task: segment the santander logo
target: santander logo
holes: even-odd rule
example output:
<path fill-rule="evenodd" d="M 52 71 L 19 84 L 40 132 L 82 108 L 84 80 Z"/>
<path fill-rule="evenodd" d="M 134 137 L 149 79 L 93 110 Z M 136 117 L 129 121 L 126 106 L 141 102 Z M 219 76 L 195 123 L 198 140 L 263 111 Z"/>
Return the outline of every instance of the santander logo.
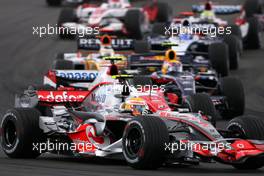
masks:
<path fill-rule="evenodd" d="M 65 102 L 82 102 L 84 100 L 88 93 L 88 91 L 39 91 L 37 92 L 39 101 L 50 102 L 54 102 L 58 103 Z"/>

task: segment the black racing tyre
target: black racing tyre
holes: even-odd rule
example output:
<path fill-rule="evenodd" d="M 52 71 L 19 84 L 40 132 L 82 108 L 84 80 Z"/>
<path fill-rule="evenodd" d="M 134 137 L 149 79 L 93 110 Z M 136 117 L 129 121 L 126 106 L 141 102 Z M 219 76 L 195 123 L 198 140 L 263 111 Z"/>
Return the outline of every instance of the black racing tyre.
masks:
<path fill-rule="evenodd" d="M 242 117 L 238 117 L 233 119 L 229 122 L 227 126 L 227 130 L 229 130 L 236 134 L 241 138 L 244 139 L 263 140 L 264 140 L 264 133 L 263 128 L 264 124 L 264 120 L 260 118 L 253 116 L 246 116 Z M 258 169 L 264 166 L 264 156 L 259 156 L 261 157 L 252 157 L 248 158 L 245 162 L 237 164 L 233 164 L 233 165 L 236 169 L 245 170 L 253 170 Z"/>
<path fill-rule="evenodd" d="M 139 10 L 135 9 L 131 9 L 133 10 L 128 10 L 124 18 L 124 23 L 126 28 L 129 33 L 130 37 L 134 38 L 135 39 L 139 39 L 139 40 L 143 38 L 143 27 L 145 20 L 144 14 Z"/>
<path fill-rule="evenodd" d="M 55 60 L 54 63 L 54 69 L 59 70 L 74 70 L 74 63 L 72 61 L 66 60 Z"/>
<path fill-rule="evenodd" d="M 257 18 L 253 17 L 252 18 L 248 18 L 247 22 L 249 23 L 249 27 L 247 36 L 246 37 L 244 42 L 245 48 L 250 49 L 260 49 L 262 46 L 262 41 L 261 34 L 262 36 L 261 26 Z"/>
<path fill-rule="evenodd" d="M 162 166 L 165 161 L 167 156 L 167 152 L 165 150 L 165 144 L 169 144 L 169 134 L 166 126 L 162 119 L 157 117 L 149 116 L 142 116 L 132 119 L 127 125 L 124 130 L 122 142 L 123 154 L 128 164 L 132 167 L 136 169 L 156 169 Z"/>
<path fill-rule="evenodd" d="M 158 12 L 156 20 L 158 22 L 169 22 L 171 20 L 172 14 L 172 10 L 168 4 L 169 3 L 159 2 L 157 4 Z"/>
<path fill-rule="evenodd" d="M 244 114 L 245 106 L 245 97 L 244 88 L 242 83 L 241 80 L 238 79 L 233 77 L 224 77 L 226 78 L 221 78 L 220 83 L 220 91 L 222 95 L 226 97 L 227 105 L 228 108 L 221 113 L 222 117 L 227 119 L 242 115 Z"/>
<path fill-rule="evenodd" d="M 228 27 L 232 27 L 230 28 L 231 32 L 231 36 L 232 35 L 236 36 L 239 42 L 239 51 L 241 55 L 243 52 L 243 41 L 241 29 L 240 30 L 239 26 L 235 25 L 231 25 Z"/>
<path fill-rule="evenodd" d="M 229 63 L 230 69 L 237 70 L 239 68 L 240 54 L 240 45 L 239 41 L 240 42 L 238 38 L 236 38 L 238 37 L 233 35 L 229 35 L 224 37 L 224 42 L 227 44 L 229 53 Z"/>
<path fill-rule="evenodd" d="M 215 107 L 209 95 L 204 93 L 198 93 L 193 95 L 192 95 L 188 97 L 187 98 L 186 100 L 191 112 L 198 113 L 200 111 L 204 114 L 210 116 L 211 119 L 210 120 L 213 125 L 217 124 L 216 123 L 217 112 Z"/>
<path fill-rule="evenodd" d="M 229 72 L 229 55 L 228 46 L 224 43 L 213 43 L 209 45 L 208 54 L 210 60 L 212 64 L 212 66 L 222 77 L 227 76 L 228 76 Z"/>
<path fill-rule="evenodd" d="M 60 30 L 59 37 L 62 39 L 72 39 L 74 37 L 68 30 L 68 28 L 62 28 L 62 27 L 63 22 L 64 23 L 71 22 L 76 22 L 78 21 L 77 18 L 76 14 L 73 8 L 67 7 L 63 9 L 62 9 L 59 16 L 58 21 L 58 27 L 60 27 L 61 28 Z"/>
<path fill-rule="evenodd" d="M 143 40 L 135 40 L 134 43 L 134 49 L 135 53 L 146 53 L 150 52 L 150 45 L 147 41 Z"/>
<path fill-rule="evenodd" d="M 244 4 L 244 8 L 246 15 L 246 17 L 253 17 L 255 13 L 256 14 L 260 14 L 263 13 L 262 5 L 260 1 L 261 0 L 246 0 Z"/>
<path fill-rule="evenodd" d="M 60 6 L 62 2 L 62 0 L 46 0 L 47 5 L 52 6 Z"/>
<path fill-rule="evenodd" d="M 239 27 L 240 26 L 235 25 L 231 25 L 229 26 L 231 31 L 231 35 L 234 35 L 240 38 L 241 40 L 242 38 L 242 33 Z"/>
<path fill-rule="evenodd" d="M 2 132 L 1 143 L 4 153 L 8 156 L 12 158 L 36 158 L 41 154 L 39 150 L 34 149 L 34 145 L 41 142 L 45 142 L 45 138 L 43 132 L 39 127 L 39 119 L 40 113 L 36 109 L 28 108 L 15 108 L 8 111 L 4 116 L 2 120 L 1 126 Z"/>
<path fill-rule="evenodd" d="M 154 23 L 152 26 L 152 34 L 157 35 L 165 36 L 165 30 L 166 24 L 164 23 Z"/>

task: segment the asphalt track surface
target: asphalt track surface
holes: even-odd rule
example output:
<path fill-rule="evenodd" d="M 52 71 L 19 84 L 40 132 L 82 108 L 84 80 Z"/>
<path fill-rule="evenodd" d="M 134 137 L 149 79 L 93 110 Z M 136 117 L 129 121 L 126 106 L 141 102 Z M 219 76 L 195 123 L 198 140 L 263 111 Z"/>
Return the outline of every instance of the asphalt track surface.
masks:
<path fill-rule="evenodd" d="M 60 41 L 56 35 L 47 36 L 40 38 L 33 34 L 32 26 L 45 26 L 48 24 L 55 25 L 61 8 L 53 8 L 47 7 L 44 0 L 1 0 L 0 3 L 0 100 L 0 115 L 2 116 L 4 112 L 14 104 L 14 94 L 20 92 L 30 84 L 41 84 L 43 75 L 50 66 L 56 53 L 63 51 L 67 52 L 74 51 L 76 47 L 75 41 Z M 77 159 L 47 154 L 35 160 L 14 159 L 10 159 L 5 156 L 0 149 L 0 176 L 11 175 L 70 175 L 90 175 L 94 176 L 107 175 L 144 175 L 148 176 L 163 175 L 203 175 L 207 174 L 222 175 L 238 175 L 245 174 L 249 175 L 262 174 L 263 176 L 264 169 L 248 172 L 236 170 L 229 166 L 215 163 L 188 167 L 176 166 L 165 167 L 155 171 L 137 171 L 130 168 L 122 161 L 99 159 Z M 264 116 L 264 50 L 257 51 L 256 50 L 244 51 L 241 61 L 240 70 L 232 72 L 232 75 L 239 77 L 243 81 L 246 93 L 246 114 Z M 199 2 L 194 0 L 166 0 L 171 4 L 175 11 L 188 10 L 192 4 Z M 216 0 L 223 3 L 236 4 L 243 2 L 240 0 Z M 226 121 L 218 121 L 220 128 L 225 125 Z"/>

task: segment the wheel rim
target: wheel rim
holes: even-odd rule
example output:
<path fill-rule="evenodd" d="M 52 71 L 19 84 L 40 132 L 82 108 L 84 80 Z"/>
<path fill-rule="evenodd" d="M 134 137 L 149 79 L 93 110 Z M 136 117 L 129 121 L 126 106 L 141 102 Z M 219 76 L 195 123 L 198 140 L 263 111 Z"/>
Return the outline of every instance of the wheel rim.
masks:
<path fill-rule="evenodd" d="M 136 158 L 138 155 L 143 144 L 143 140 L 141 130 L 135 127 L 131 129 L 128 132 L 127 136 L 125 140 L 125 144 L 127 153 L 130 158 Z"/>
<path fill-rule="evenodd" d="M 228 127 L 228 130 L 232 131 L 240 136 L 237 136 L 243 139 L 246 139 L 246 135 L 243 129 L 237 125 L 232 125 Z"/>
<path fill-rule="evenodd" d="M 11 121 L 9 120 L 6 124 L 4 128 L 3 127 L 4 131 L 4 135 L 3 135 L 5 143 L 8 148 L 12 148 L 16 143 L 17 139 L 17 133 L 15 124 Z"/>

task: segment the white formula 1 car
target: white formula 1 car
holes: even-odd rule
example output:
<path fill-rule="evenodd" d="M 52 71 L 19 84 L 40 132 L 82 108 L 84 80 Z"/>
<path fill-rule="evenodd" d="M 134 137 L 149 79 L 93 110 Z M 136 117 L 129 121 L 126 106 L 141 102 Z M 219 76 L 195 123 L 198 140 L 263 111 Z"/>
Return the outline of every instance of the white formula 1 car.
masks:
<path fill-rule="evenodd" d="M 166 22 L 170 20 L 171 15 L 171 11 L 167 3 L 153 2 L 146 5 L 142 8 L 134 7 L 132 5 L 129 1 L 125 0 L 108 0 L 107 3 L 103 3 L 99 6 L 92 4 L 83 4 L 77 7 L 76 9 L 72 8 L 68 8 L 62 9 L 61 13 L 58 20 L 58 25 L 60 29 L 60 38 L 69 38 L 73 33 L 83 37 L 83 35 L 90 35 L 92 34 L 97 35 L 105 33 L 113 35 L 126 36 L 138 39 L 143 37 L 144 33 L 149 32 L 149 23 L 155 21 L 162 22 Z M 73 31 L 75 32 L 68 32 Z"/>

